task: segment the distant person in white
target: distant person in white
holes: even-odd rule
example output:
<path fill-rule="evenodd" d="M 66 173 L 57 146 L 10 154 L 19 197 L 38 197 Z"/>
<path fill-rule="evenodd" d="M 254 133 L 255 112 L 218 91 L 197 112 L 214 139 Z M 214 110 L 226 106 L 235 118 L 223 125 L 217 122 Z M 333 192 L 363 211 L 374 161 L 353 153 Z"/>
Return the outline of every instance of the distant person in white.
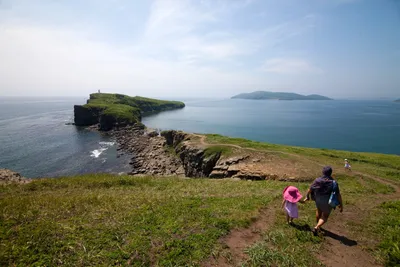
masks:
<path fill-rule="evenodd" d="M 348 160 L 346 158 L 345 161 L 345 167 L 344 165 L 345 171 L 351 171 L 351 165 L 350 165 Z"/>

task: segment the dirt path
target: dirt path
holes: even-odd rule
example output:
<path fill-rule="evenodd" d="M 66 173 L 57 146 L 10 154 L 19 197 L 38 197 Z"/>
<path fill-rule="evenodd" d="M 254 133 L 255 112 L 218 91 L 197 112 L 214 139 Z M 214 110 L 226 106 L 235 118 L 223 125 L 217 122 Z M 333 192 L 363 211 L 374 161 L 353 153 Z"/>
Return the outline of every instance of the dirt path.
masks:
<path fill-rule="evenodd" d="M 324 243 L 320 251 L 316 256 L 325 266 L 336 267 L 349 266 L 361 266 L 366 267 L 379 266 L 375 261 L 374 257 L 366 251 L 362 249 L 363 244 L 351 235 L 346 229 L 346 223 L 350 221 L 357 221 L 359 214 L 353 209 L 351 208 L 344 211 L 343 213 L 336 216 L 332 216 L 326 227 L 324 235 Z"/>
<path fill-rule="evenodd" d="M 345 173 L 358 178 L 361 184 L 365 184 L 363 177 L 370 178 L 377 182 L 393 187 L 396 191 L 392 194 L 382 195 L 378 195 L 379 200 L 375 201 L 371 201 L 365 205 L 344 207 L 344 213 L 332 215 L 326 226 L 324 243 L 317 257 L 324 265 L 333 267 L 352 266 L 362 266 L 366 267 L 379 266 L 372 255 L 362 248 L 367 245 L 364 241 L 357 241 L 353 234 L 348 231 L 348 224 L 351 222 L 359 222 L 366 218 L 371 210 L 385 201 L 400 199 L 400 190 L 399 185 L 395 182 L 371 175 L 356 171 Z M 202 266 L 236 266 L 246 260 L 245 249 L 260 240 L 263 232 L 267 231 L 274 223 L 277 208 L 272 204 L 260 212 L 258 219 L 248 228 L 242 229 L 235 229 L 220 241 L 224 248 L 217 258 L 212 257 Z M 280 153 L 304 159 L 323 167 L 324 165 L 314 160 L 297 154 L 286 152 L 270 150 L 247 148 L 232 144 L 210 144 L 206 142 L 206 136 L 202 135 L 194 135 L 200 138 L 200 144 L 204 146 L 216 145 L 217 146 L 227 146 L 239 149 L 260 152 L 269 152 Z M 344 171 L 340 171 L 336 173 L 344 173 Z"/>
<path fill-rule="evenodd" d="M 398 186 L 388 183 L 396 189 L 395 193 L 385 195 L 381 194 L 376 195 L 376 199 L 372 200 L 361 205 L 344 207 L 344 212 L 340 214 L 335 214 L 326 225 L 325 236 L 325 241 L 321 251 L 317 256 L 320 261 L 327 266 L 335 267 L 348 266 L 368 266 L 379 266 L 373 256 L 362 248 L 371 244 L 375 244 L 377 240 L 369 240 L 361 237 L 355 233 L 350 233 L 348 224 L 354 222 L 359 223 L 365 220 L 369 215 L 371 210 L 375 207 L 386 201 L 396 200 L 400 199 L 400 196 Z M 381 181 L 387 184 L 386 181 Z M 373 179 L 375 177 L 369 177 Z"/>
<path fill-rule="evenodd" d="M 361 266 L 380 266 L 371 254 L 362 248 L 375 243 L 376 243 L 376 240 L 370 240 L 363 238 L 358 238 L 357 234 L 349 231 L 348 223 L 359 223 L 365 220 L 369 215 L 372 209 L 387 201 L 397 200 L 400 199 L 400 190 L 398 185 L 394 182 L 378 177 L 359 172 L 355 172 L 349 173 L 358 178 L 361 184 L 364 184 L 363 177 L 366 177 L 374 180 L 382 184 L 388 185 L 394 188 L 395 192 L 391 194 L 379 194 L 375 195 L 375 198 L 365 202 L 361 205 L 344 206 L 344 212 L 336 214 L 329 221 L 326 226 L 325 235 L 325 241 L 321 251 L 317 256 L 320 261 L 327 266 L 334 267 L 348 266 L 352 267 Z"/>
<path fill-rule="evenodd" d="M 276 210 L 275 206 L 278 204 L 274 201 L 266 208 L 261 209 L 258 217 L 255 222 L 252 223 L 249 228 L 234 229 L 226 236 L 220 240 L 223 250 L 219 253 L 217 257 L 211 257 L 201 265 L 205 267 L 217 266 L 221 267 L 232 266 L 237 266 L 246 260 L 247 256 L 244 252 L 247 247 L 249 247 L 262 239 L 262 234 L 268 230 L 274 224 L 276 215 Z"/>
<path fill-rule="evenodd" d="M 367 267 L 380 266 L 376 261 L 374 257 L 363 248 L 368 245 L 366 241 L 360 239 L 348 230 L 348 222 L 359 222 L 364 220 L 372 209 L 385 201 L 400 199 L 398 191 L 397 193 L 379 196 L 379 200 L 364 206 L 346 206 L 343 213 L 335 212 L 324 229 L 324 242 L 320 251 L 315 255 L 325 266 L 332 267 L 352 266 L 356 267 L 360 266 Z M 234 229 L 226 236 L 220 240 L 223 250 L 219 253 L 217 257 L 211 257 L 201 265 L 207 267 L 218 266 L 238 266 L 247 259 L 247 255 L 244 253 L 245 249 L 253 245 L 262 239 L 262 234 L 266 232 L 274 225 L 276 213 L 280 211 L 276 203 L 272 202 L 267 208 L 261 210 L 258 219 L 248 228 Z"/>
<path fill-rule="evenodd" d="M 355 173 L 353 170 L 353 176 L 354 176 L 358 175 L 362 180 L 362 177 L 366 177 L 374 180 L 382 184 L 388 185 L 394 188 L 395 192 L 395 194 L 400 194 L 400 186 L 395 181 L 391 181 L 386 179 L 375 176 L 374 176 L 360 172 L 356 171 Z"/>

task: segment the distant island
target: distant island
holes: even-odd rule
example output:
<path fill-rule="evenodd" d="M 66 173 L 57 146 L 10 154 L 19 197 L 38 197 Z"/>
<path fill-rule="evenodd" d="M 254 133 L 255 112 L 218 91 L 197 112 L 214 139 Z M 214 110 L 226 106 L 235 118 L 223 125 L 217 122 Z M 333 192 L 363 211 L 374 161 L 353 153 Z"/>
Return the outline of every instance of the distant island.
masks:
<path fill-rule="evenodd" d="M 400 102 L 400 99 L 398 99 L 393 102 Z"/>
<path fill-rule="evenodd" d="M 232 99 L 241 99 L 262 100 L 331 100 L 333 99 L 327 97 L 315 94 L 309 95 L 303 95 L 294 93 L 280 92 L 258 91 L 254 91 L 256 92 L 248 93 L 243 93 L 232 97 Z"/>
<path fill-rule="evenodd" d="M 132 97 L 120 94 L 96 93 L 90 95 L 90 98 L 85 105 L 74 105 L 74 123 L 78 126 L 89 126 L 99 124 L 99 129 L 105 131 L 111 130 L 115 126 L 121 127 L 129 125 L 140 124 L 142 115 L 147 115 L 169 110 L 184 108 L 185 106 L 184 102 L 172 101 L 167 101 L 141 97 L 139 96 Z"/>

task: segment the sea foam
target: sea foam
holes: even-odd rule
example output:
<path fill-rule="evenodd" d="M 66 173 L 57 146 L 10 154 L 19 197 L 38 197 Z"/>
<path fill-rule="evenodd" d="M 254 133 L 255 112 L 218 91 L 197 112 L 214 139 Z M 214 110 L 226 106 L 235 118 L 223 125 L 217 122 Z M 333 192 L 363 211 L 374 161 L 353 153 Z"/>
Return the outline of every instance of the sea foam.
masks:
<path fill-rule="evenodd" d="M 114 145 L 116 143 L 114 142 L 107 142 L 101 141 L 103 142 L 99 142 L 100 148 L 95 150 L 91 151 L 91 157 L 96 158 L 97 158 L 105 151 L 110 147 Z"/>
<path fill-rule="evenodd" d="M 97 158 L 106 150 L 108 149 L 106 148 L 102 148 L 98 149 L 91 151 L 91 157 Z"/>

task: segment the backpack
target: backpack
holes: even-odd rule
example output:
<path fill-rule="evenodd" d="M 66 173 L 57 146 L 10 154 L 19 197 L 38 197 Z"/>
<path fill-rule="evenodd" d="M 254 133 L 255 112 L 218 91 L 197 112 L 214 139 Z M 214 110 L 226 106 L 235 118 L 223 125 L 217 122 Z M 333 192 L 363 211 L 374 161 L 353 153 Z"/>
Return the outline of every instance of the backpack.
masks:
<path fill-rule="evenodd" d="M 333 187 L 329 200 L 328 204 L 333 208 L 335 209 L 336 207 L 340 205 L 340 203 L 337 196 L 337 187 L 338 189 L 337 182 L 335 181 L 333 181 Z"/>

